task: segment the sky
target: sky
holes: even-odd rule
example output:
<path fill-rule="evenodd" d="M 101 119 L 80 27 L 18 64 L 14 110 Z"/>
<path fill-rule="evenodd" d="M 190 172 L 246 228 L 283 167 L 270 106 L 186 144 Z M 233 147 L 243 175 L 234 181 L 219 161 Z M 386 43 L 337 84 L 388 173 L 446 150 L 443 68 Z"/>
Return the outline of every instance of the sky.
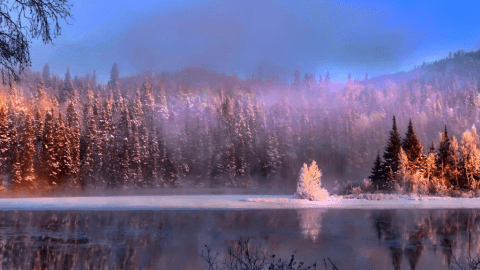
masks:
<path fill-rule="evenodd" d="M 316 77 L 329 71 L 333 80 L 346 81 L 349 71 L 354 78 L 364 79 L 366 71 L 370 77 L 410 70 L 416 65 L 446 57 L 450 53 L 461 49 L 468 51 L 480 49 L 480 17 L 477 13 L 480 7 L 479 1 L 417 1 L 367 0 L 344 1 L 298 0 L 171 0 L 158 1 L 154 0 L 131 1 L 117 0 L 83 0 L 73 2 L 72 12 L 73 18 L 62 24 L 62 35 L 53 40 L 54 44 L 43 44 L 40 39 L 32 42 L 30 50 L 33 69 L 40 71 L 47 62 L 51 71 L 64 76 L 68 67 L 73 75 L 82 75 L 95 71 L 100 82 L 107 83 L 113 63 L 117 63 L 121 77 L 145 71 L 177 71 L 189 66 L 196 66 L 242 78 L 256 76 L 261 65 L 264 78 L 276 76 L 282 80 L 291 81 L 296 68 L 302 73 L 314 73 Z"/>

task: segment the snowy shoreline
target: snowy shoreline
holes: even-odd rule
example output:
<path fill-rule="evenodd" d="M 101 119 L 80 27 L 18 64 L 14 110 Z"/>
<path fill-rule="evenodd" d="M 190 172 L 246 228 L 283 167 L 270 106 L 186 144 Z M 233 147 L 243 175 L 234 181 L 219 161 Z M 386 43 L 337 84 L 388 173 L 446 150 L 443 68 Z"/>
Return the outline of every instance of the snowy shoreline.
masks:
<path fill-rule="evenodd" d="M 56 197 L 34 198 L 8 198 L 0 199 L 0 210 L 7 211 L 17 210 L 28 211 L 55 210 L 235 210 L 290 209 L 410 209 L 480 209 L 480 198 L 460 198 L 406 195 L 398 195 L 382 200 L 349 199 L 338 196 L 330 196 L 326 201 L 312 201 L 296 199 L 290 195 L 174 195 L 170 196 L 120 196 L 98 197 Z"/>

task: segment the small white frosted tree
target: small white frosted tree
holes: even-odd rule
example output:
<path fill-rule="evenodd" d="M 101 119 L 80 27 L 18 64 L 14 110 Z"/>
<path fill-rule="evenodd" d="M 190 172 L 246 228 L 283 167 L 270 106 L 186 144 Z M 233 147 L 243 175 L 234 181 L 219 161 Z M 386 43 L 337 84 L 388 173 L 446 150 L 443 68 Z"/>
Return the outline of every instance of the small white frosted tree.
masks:
<path fill-rule="evenodd" d="M 320 168 L 319 170 L 315 161 L 313 161 L 311 165 L 307 167 L 307 164 L 304 164 L 300 172 L 299 178 L 297 182 L 297 188 L 295 196 L 302 199 L 307 199 L 313 201 L 325 200 L 328 196 L 328 192 L 321 187 L 321 178 L 322 174 Z"/>

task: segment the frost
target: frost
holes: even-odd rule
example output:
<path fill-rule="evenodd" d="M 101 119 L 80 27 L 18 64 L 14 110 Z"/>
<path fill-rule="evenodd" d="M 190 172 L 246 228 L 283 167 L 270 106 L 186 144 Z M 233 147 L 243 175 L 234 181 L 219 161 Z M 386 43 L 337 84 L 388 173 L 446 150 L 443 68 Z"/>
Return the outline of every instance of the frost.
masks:
<path fill-rule="evenodd" d="M 306 199 L 313 201 L 320 201 L 325 200 L 328 196 L 328 192 L 321 187 L 321 177 L 322 175 L 321 170 L 319 170 L 315 161 L 314 160 L 309 168 L 305 163 L 301 170 L 299 178 L 297 184 L 297 190 L 294 196 L 297 198 Z"/>

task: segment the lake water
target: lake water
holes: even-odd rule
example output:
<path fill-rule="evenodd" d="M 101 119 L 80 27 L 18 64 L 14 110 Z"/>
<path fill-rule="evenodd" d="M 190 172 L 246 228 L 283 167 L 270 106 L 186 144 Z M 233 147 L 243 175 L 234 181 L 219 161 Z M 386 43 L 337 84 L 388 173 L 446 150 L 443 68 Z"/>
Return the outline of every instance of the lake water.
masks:
<path fill-rule="evenodd" d="M 261 210 L 235 211 L 229 210 L 193 211 L 0 211 L 0 264 L 2 269 L 205 269 L 206 265 L 200 255 L 206 245 L 223 254 L 241 237 L 249 237 L 252 243 L 261 244 L 267 253 L 287 258 L 296 250 L 296 258 L 310 264 L 316 261 L 323 267 L 323 259 L 329 258 L 340 269 L 448 269 L 453 260 L 452 254 L 460 261 L 465 261 L 469 249 L 473 257 L 480 252 L 480 210 L 382 210 L 307 209 L 303 210 Z"/>

